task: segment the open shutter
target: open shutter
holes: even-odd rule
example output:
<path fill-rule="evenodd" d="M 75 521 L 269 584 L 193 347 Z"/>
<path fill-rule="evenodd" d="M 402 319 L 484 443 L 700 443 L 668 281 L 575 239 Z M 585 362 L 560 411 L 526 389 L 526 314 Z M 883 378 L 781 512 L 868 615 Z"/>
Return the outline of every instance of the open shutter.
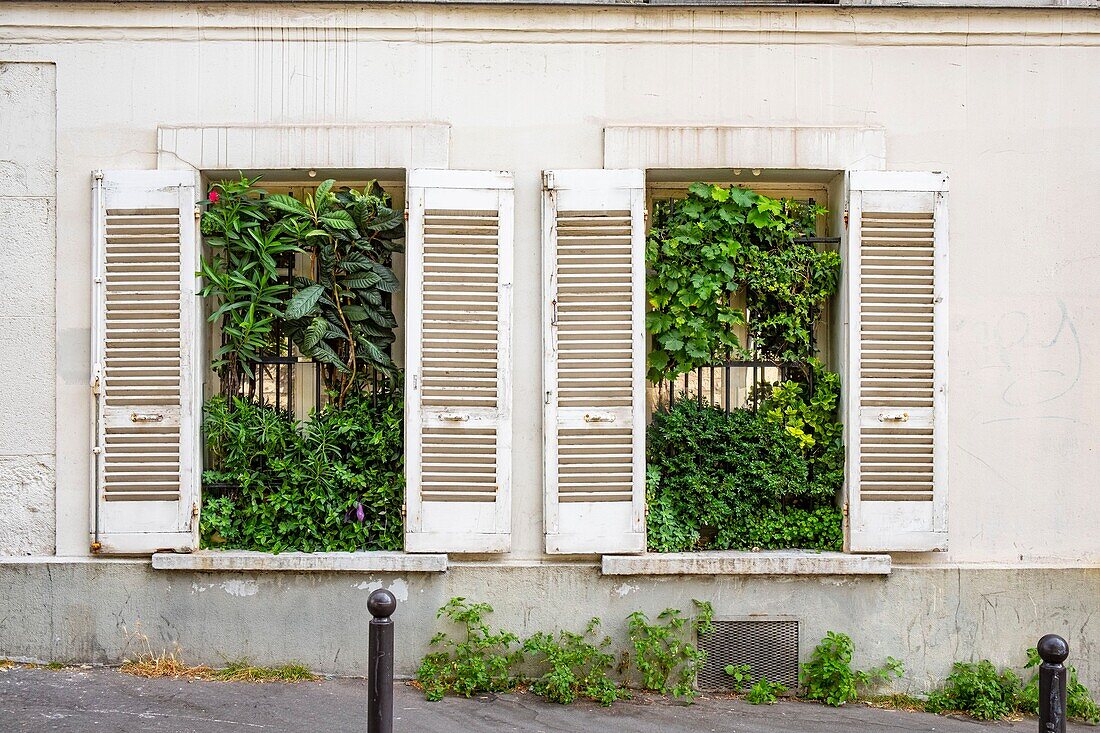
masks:
<path fill-rule="evenodd" d="M 946 507 L 947 221 L 947 177 L 939 173 L 861 172 L 850 173 L 848 274 L 849 334 L 848 408 L 847 415 L 849 529 L 848 544 L 852 551 L 926 551 L 947 549 Z"/>
<path fill-rule="evenodd" d="M 414 170 L 409 174 L 406 270 L 406 451 L 407 507 L 406 551 L 417 552 L 507 552 L 510 547 L 511 413 L 511 322 L 513 218 L 513 181 L 511 173 L 449 170 Z"/>
<path fill-rule="evenodd" d="M 545 312 L 544 317 L 544 466 L 546 551 L 550 553 L 633 553 L 645 551 L 645 393 L 644 258 L 645 212 L 644 172 L 640 170 L 570 170 L 544 173 L 543 239 Z"/>
<path fill-rule="evenodd" d="M 200 469 L 198 425 L 201 413 L 198 364 L 201 316 L 197 282 L 195 208 L 197 182 L 194 173 L 175 171 L 123 171 L 96 173 L 94 184 L 93 390 L 96 394 L 94 543 L 99 552 L 114 554 L 150 553 L 162 549 L 189 551 L 196 547 Z"/>

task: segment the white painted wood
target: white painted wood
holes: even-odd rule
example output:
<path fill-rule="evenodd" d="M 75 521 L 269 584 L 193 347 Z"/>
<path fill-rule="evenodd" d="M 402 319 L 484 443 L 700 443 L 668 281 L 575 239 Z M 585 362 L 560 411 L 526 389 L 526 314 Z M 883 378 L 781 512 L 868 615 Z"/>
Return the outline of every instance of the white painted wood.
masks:
<path fill-rule="evenodd" d="M 512 283 L 514 200 L 511 173 L 503 172 L 419 169 L 409 172 L 406 262 L 406 550 L 410 552 L 458 552 L 501 553 L 510 550 L 511 499 Z"/>
<path fill-rule="evenodd" d="M 939 173 L 858 171 L 849 173 L 849 217 L 847 275 L 849 318 L 846 413 L 848 530 L 846 541 L 851 551 L 943 551 L 947 545 L 947 312 L 947 177 Z"/>
<path fill-rule="evenodd" d="M 645 353 L 644 298 L 645 178 L 642 170 L 568 170 L 545 172 L 543 201 L 544 343 L 544 516 L 547 553 L 556 554 L 615 552 L 634 553 L 645 551 Z"/>
<path fill-rule="evenodd" d="M 92 387 L 96 403 L 94 440 L 95 488 L 92 529 L 93 545 L 103 554 L 146 554 L 163 549 L 187 552 L 197 547 L 201 454 L 198 428 L 201 418 L 201 303 L 198 296 L 196 215 L 197 179 L 195 173 L 176 171 L 111 171 L 95 174 L 93 194 L 94 240 L 92 366 Z"/>

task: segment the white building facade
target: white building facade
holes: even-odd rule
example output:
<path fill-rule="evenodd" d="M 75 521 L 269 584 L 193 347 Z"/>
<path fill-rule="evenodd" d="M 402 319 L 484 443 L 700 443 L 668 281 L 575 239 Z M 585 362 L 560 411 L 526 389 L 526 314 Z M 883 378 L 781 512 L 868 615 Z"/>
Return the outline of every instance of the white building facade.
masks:
<path fill-rule="evenodd" d="M 296 659 L 325 672 L 362 672 L 366 593 L 383 585 L 399 596 L 399 672 L 410 674 L 427 643 L 435 610 L 455 594 L 492 603 L 496 622 L 525 633 L 602 615 L 609 630 L 629 613 L 709 599 L 720 616 L 797 615 L 804 654 L 826 630 L 847 631 L 869 663 L 890 655 L 905 661 L 912 690 L 925 689 L 957 660 L 984 658 L 1019 668 L 1025 648 L 1048 631 L 1065 635 L 1082 678 L 1100 687 L 1100 634 L 1088 621 L 1100 606 L 1100 497 L 1091 427 L 1100 419 L 1100 374 L 1090 367 L 1100 340 L 1100 261 L 1091 253 L 1100 157 L 1100 6 L 1089 0 L 1070 6 L 917 8 L 885 4 L 696 7 L 406 4 L 9 3 L 0 10 L 0 214 L 9 247 L 0 287 L 0 416 L 0 658 L 114 662 L 126 651 L 123 629 L 140 622 L 154 642 L 179 643 L 200 662 L 245 655 L 258 662 Z M 400 343 L 406 366 L 408 478 L 406 552 L 300 556 L 195 554 L 201 455 L 197 417 L 208 391 L 202 307 L 186 288 L 199 246 L 193 209 L 209 182 L 242 171 L 289 184 L 325 179 L 394 181 L 409 216 Z M 828 205 L 847 273 L 829 328 L 828 360 L 844 379 L 848 458 L 846 553 L 768 553 L 672 556 L 645 554 L 644 242 L 647 202 L 658 189 L 703 179 L 814 193 Z M 437 286 L 422 253 L 439 230 L 432 211 L 482 212 L 495 226 L 494 295 L 485 313 L 496 334 L 491 386 L 468 402 L 428 399 L 434 335 L 423 314 Z M 180 280 L 181 309 L 159 314 L 178 330 L 183 375 L 163 403 L 101 379 L 113 327 L 109 296 L 111 228 L 142 227 L 177 251 L 148 250 Z M 920 219 L 929 307 L 880 338 L 861 325 L 879 273 L 859 259 L 895 214 Z M 170 439 L 180 476 L 160 495 L 106 500 L 111 431 L 147 422 Z M 459 424 L 492 436 L 487 492 L 454 500 L 420 465 L 431 458 L 430 430 Z M 623 313 L 630 326 L 606 336 L 621 358 L 603 374 L 586 373 L 570 354 L 569 306 L 593 294 Z M 610 424 L 622 433 L 616 478 L 579 501 L 562 480 L 570 438 Z M 868 468 L 867 456 L 883 426 L 933 435 L 917 462 L 934 467 L 912 488 Z M 875 391 L 874 355 L 909 337 L 929 341 L 927 368 L 897 395 Z M 606 283 L 568 268 L 569 251 L 591 217 L 610 217 L 611 234 L 630 251 L 601 260 Z M 907 298 L 905 282 L 886 301 Z"/>

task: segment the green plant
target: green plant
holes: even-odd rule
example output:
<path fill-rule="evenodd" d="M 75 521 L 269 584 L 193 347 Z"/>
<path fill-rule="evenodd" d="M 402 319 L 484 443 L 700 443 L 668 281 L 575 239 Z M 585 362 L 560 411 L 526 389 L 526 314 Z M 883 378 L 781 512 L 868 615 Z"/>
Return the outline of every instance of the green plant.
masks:
<path fill-rule="evenodd" d="M 858 688 L 881 682 L 887 682 L 893 677 L 900 677 L 903 672 L 901 663 L 889 656 L 883 666 L 866 671 L 854 670 L 851 665 L 853 646 L 851 638 L 846 634 L 829 631 L 812 653 L 810 662 L 802 665 L 800 679 L 806 698 L 820 701 L 831 706 L 838 707 L 857 699 Z"/>
<path fill-rule="evenodd" d="M 769 682 L 763 675 L 750 689 L 746 697 L 746 701 L 753 705 L 764 704 L 773 704 L 777 702 L 777 696 L 784 694 L 789 691 L 782 683 L 776 682 Z"/>
<path fill-rule="evenodd" d="M 764 395 L 760 409 L 765 417 L 782 426 L 787 433 L 797 441 L 807 461 L 811 483 L 810 493 L 826 502 L 831 502 L 843 486 L 845 458 L 842 423 L 838 418 L 841 387 L 839 375 L 827 370 L 818 359 L 809 359 L 806 365 L 807 373 L 805 380 L 792 379 L 775 385 Z"/>
<path fill-rule="evenodd" d="M 598 633 L 600 619 L 592 618 L 582 633 L 561 631 L 556 638 L 551 634 L 539 631 L 524 642 L 524 651 L 536 655 L 535 660 L 540 673 L 529 682 L 531 691 L 553 702 L 568 704 L 580 697 L 593 700 L 607 707 L 617 700 L 629 697 L 629 691 L 619 685 L 608 676 L 615 659 L 606 649 L 612 644 L 609 636 L 595 643 L 587 640 Z"/>
<path fill-rule="evenodd" d="M 236 394 L 245 375 L 255 377 L 252 364 L 274 345 L 273 338 L 275 323 L 281 316 L 289 286 L 279 280 L 277 260 L 300 249 L 277 224 L 263 198 L 266 193 L 255 185 L 259 179 L 243 177 L 235 181 L 221 181 L 212 186 L 206 209 L 201 218 L 200 227 L 212 255 L 200 259 L 200 273 L 204 280 L 200 294 L 212 302 L 211 322 L 220 322 L 221 344 L 214 352 L 211 366 L 220 378 L 223 397 Z"/>
<path fill-rule="evenodd" d="M 1016 710 L 1021 689 L 1021 680 L 1014 672 L 1006 669 L 999 673 L 990 660 L 982 660 L 976 663 L 956 662 L 943 687 L 934 691 L 928 697 L 924 707 L 928 712 L 937 713 L 948 711 L 961 711 L 981 720 L 992 720 L 1007 717 Z"/>
<path fill-rule="evenodd" d="M 747 664 L 737 665 L 730 664 L 725 666 L 724 670 L 727 675 L 731 677 L 731 687 L 735 693 L 740 693 L 751 681 L 750 673 L 751 671 L 751 666 Z"/>
<path fill-rule="evenodd" d="M 661 612 L 654 623 L 640 610 L 627 617 L 629 637 L 635 650 L 635 664 L 641 675 L 641 684 L 643 689 L 692 701 L 698 694 L 694 687 L 696 672 L 705 659 L 705 651 L 698 649 L 695 643 L 695 637 L 710 630 L 713 613 L 711 603 L 692 599 L 697 615 L 690 619 L 683 616 L 681 610 L 669 608 Z"/>
<path fill-rule="evenodd" d="M 650 381 L 666 380 L 722 358 L 749 354 L 732 327 L 746 323 L 756 351 L 767 358 L 804 359 L 812 355 L 810 346 L 813 324 L 827 298 L 837 290 L 840 262 L 837 252 L 818 252 L 813 245 L 795 241 L 814 232 L 817 219 L 825 209 L 788 200 L 775 200 L 741 188 L 694 183 L 683 200 L 659 203 L 654 212 L 654 225 L 647 240 L 647 295 L 650 307 L 646 322 L 652 341 L 647 371 Z M 745 306 L 738 305 L 734 296 L 744 293 Z M 752 318 L 746 319 L 746 306 Z"/>
<path fill-rule="evenodd" d="M 777 421 L 760 412 L 737 410 L 729 412 L 685 398 L 669 409 L 657 410 L 647 431 L 648 549 L 663 552 L 709 549 L 797 548 L 839 550 L 842 541 L 841 516 L 831 492 L 826 496 L 810 481 L 808 461 L 796 439 Z"/>
<path fill-rule="evenodd" d="M 363 191 L 347 190 L 334 193 L 332 179 L 319 184 L 315 193 L 299 201 L 285 194 L 267 197 L 269 205 L 283 213 L 278 225 L 302 248 L 314 254 L 315 276 L 294 278 L 293 293 L 284 312 L 289 335 L 302 354 L 324 364 L 323 377 L 338 404 L 370 374 L 368 367 L 393 377 L 395 367 L 388 353 L 397 321 L 388 304 L 389 295 L 397 290 L 400 284 L 389 266 L 393 252 L 399 251 L 404 231 L 402 213 L 391 208 L 390 197 L 374 182 Z"/>
<path fill-rule="evenodd" d="M 1087 687 L 1080 682 L 1076 669 L 1071 665 L 1066 665 L 1068 676 L 1066 694 L 1066 711 L 1068 717 L 1083 720 L 1090 723 L 1100 723 L 1100 708 Z M 1039 708 L 1039 676 L 1037 668 L 1028 682 L 1023 688 L 1019 697 L 1019 708 L 1024 712 L 1037 715 Z M 1042 663 L 1036 648 L 1028 648 L 1026 669 L 1036 668 Z"/>
<path fill-rule="evenodd" d="M 438 610 L 437 618 L 445 618 L 462 628 L 461 639 L 455 640 L 443 631 L 434 635 L 429 644 L 441 650 L 425 655 L 417 671 L 417 680 L 424 690 L 428 700 L 439 701 L 447 694 L 461 695 L 468 698 L 479 692 L 498 692 L 512 689 L 518 683 L 512 668 L 522 660 L 522 651 L 512 648 L 520 642 L 515 634 L 504 631 L 493 631 L 483 619 L 494 610 L 488 604 L 467 603 L 465 598 L 455 597 Z"/>
<path fill-rule="evenodd" d="M 220 497 L 207 492 L 199 519 L 203 546 L 271 551 L 347 551 L 369 549 L 399 550 L 403 545 L 402 509 L 404 498 L 403 449 L 403 399 L 397 391 L 372 396 L 354 392 L 342 406 L 328 404 L 301 425 L 289 414 L 239 398 L 229 400 L 218 396 L 206 402 L 203 424 L 211 469 L 203 473 L 207 486 L 228 485 L 232 490 Z"/>

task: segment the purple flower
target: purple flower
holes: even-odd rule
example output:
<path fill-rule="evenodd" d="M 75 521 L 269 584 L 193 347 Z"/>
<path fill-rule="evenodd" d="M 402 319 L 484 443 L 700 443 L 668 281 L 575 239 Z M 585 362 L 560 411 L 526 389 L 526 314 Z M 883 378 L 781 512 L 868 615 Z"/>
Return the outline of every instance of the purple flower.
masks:
<path fill-rule="evenodd" d="M 346 512 L 345 521 L 348 523 L 356 522 L 362 524 L 365 520 L 366 514 L 363 505 L 359 502 L 355 502 L 351 508 Z"/>

